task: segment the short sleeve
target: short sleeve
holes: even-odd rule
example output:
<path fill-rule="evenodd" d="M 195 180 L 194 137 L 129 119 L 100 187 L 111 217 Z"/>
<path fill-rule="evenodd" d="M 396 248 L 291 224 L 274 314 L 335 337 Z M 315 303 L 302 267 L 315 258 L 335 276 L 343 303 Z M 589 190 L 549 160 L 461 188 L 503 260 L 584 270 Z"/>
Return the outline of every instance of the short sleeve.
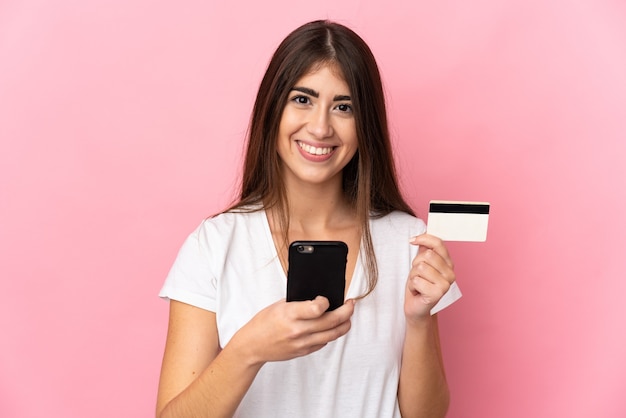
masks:
<path fill-rule="evenodd" d="M 210 251 L 205 224 L 204 222 L 195 231 L 190 234 L 181 247 L 161 290 L 159 296 L 165 299 L 175 300 L 214 312 L 216 308 L 216 280 L 211 268 Z"/>

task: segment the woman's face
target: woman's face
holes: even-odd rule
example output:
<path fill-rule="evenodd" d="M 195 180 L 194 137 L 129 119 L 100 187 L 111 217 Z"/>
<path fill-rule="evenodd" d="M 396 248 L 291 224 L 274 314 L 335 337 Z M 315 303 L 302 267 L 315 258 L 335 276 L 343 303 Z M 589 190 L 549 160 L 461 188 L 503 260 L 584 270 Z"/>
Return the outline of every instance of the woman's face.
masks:
<path fill-rule="evenodd" d="M 350 90 L 336 66 L 323 65 L 308 73 L 298 80 L 290 91 L 280 122 L 277 143 L 277 150 L 282 162 L 282 173 L 286 185 L 302 183 L 323 185 L 341 183 L 343 169 L 357 152 L 358 144 Z"/>

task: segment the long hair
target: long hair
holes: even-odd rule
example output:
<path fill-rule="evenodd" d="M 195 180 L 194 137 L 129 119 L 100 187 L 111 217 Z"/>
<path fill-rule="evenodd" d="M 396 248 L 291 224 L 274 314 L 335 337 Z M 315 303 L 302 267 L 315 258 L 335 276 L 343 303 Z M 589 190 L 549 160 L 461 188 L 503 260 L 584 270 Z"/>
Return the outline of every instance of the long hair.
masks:
<path fill-rule="evenodd" d="M 365 253 L 368 287 L 364 297 L 374 289 L 378 278 L 377 264 L 369 226 L 370 217 L 381 217 L 395 210 L 415 214 L 403 198 L 399 189 L 388 128 L 384 94 L 379 71 L 374 57 L 369 47 L 356 33 L 343 25 L 327 21 L 315 21 L 303 25 L 287 36 L 275 51 L 259 87 L 250 122 L 240 193 L 237 201 L 227 210 L 247 210 L 262 207 L 275 209 L 284 238 L 282 245 L 287 245 L 289 221 L 288 203 L 277 151 L 277 136 L 282 113 L 288 99 L 289 92 L 299 79 L 318 66 L 326 64 L 336 65 L 341 71 L 349 88 L 353 106 L 358 145 L 357 153 L 343 170 L 343 193 L 354 209 L 361 228 L 362 240 L 362 249 Z"/>

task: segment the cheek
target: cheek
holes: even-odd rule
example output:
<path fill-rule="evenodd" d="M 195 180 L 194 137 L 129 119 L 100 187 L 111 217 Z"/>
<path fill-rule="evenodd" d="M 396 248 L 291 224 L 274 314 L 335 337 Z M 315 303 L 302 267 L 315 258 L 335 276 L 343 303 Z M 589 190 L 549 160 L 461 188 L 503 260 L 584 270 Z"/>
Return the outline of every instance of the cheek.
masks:
<path fill-rule="evenodd" d="M 354 153 L 356 153 L 358 146 L 359 140 L 358 142 L 358 137 L 356 131 L 356 129 L 353 124 L 352 126 L 347 127 L 346 131 L 344 138 L 346 138 L 346 142 L 354 149 Z"/>
<path fill-rule="evenodd" d="M 280 122 L 278 128 L 276 143 L 277 149 L 284 148 L 289 140 L 291 134 L 289 122 L 287 118 L 283 117 Z"/>
<path fill-rule="evenodd" d="M 351 161 L 354 159 L 354 158 L 358 151 L 358 148 L 355 142 L 355 145 L 353 149 L 348 156 L 350 162 Z"/>
<path fill-rule="evenodd" d="M 298 114 L 291 106 L 286 106 L 283 110 L 280 120 L 279 125 L 279 130 L 288 130 L 294 126 L 298 123 Z"/>
<path fill-rule="evenodd" d="M 291 159 L 296 151 L 294 144 L 291 140 L 289 131 L 279 129 L 275 145 L 275 155 L 277 155 L 279 163 L 282 163 L 283 161 Z"/>
<path fill-rule="evenodd" d="M 276 141 L 276 145 L 275 150 L 278 155 L 280 160 L 284 159 L 285 156 L 287 151 L 287 148 L 285 136 L 283 135 L 281 131 L 279 131 L 277 140 Z"/>

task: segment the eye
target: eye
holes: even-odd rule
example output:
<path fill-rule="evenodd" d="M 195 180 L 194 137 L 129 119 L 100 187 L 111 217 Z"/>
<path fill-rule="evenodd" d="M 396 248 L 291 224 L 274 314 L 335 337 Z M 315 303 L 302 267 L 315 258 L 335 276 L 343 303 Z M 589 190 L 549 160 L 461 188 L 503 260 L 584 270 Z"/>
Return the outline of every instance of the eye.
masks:
<path fill-rule="evenodd" d="M 309 97 L 302 95 L 295 95 L 297 96 L 293 96 L 290 100 L 293 102 L 297 104 L 305 105 L 310 104 L 310 100 Z"/>
<path fill-rule="evenodd" d="M 352 113 L 353 109 L 351 105 L 349 104 L 343 103 L 336 106 L 336 107 L 340 112 L 345 113 Z"/>

